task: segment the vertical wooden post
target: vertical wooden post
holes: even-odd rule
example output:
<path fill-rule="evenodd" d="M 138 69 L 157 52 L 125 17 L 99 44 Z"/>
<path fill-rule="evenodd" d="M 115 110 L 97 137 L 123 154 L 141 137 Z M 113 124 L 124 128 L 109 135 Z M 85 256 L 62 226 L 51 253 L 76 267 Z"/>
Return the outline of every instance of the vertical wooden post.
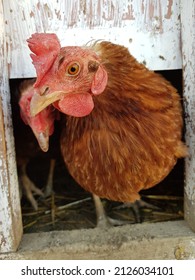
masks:
<path fill-rule="evenodd" d="M 183 72 L 184 90 L 183 95 L 184 93 L 185 118 L 186 124 L 186 143 L 189 148 L 189 156 L 186 160 L 185 169 L 185 173 L 186 177 L 185 182 L 184 204 L 185 214 L 185 218 L 189 224 L 191 228 L 195 231 L 195 0 L 181 0 L 181 24 L 182 46 Z"/>
<path fill-rule="evenodd" d="M 15 251 L 18 247 L 22 234 L 22 222 L 20 204 L 17 175 L 16 169 L 14 141 L 13 134 L 11 114 L 10 95 L 9 89 L 8 66 L 8 51 L 9 47 L 6 43 L 6 40 L 4 24 L 4 18 L 2 5 L 2 1 L 0 1 L 0 253 L 5 252 Z"/>

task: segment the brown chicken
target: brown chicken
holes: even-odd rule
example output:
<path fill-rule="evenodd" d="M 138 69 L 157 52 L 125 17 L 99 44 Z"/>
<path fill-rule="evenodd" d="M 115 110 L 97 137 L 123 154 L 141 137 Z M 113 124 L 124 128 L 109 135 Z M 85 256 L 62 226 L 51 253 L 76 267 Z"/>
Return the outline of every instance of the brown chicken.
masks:
<path fill-rule="evenodd" d="M 44 110 L 39 114 L 32 118 L 29 114 L 30 102 L 34 90 L 32 86 L 36 80 L 30 79 L 22 82 L 17 87 L 13 89 L 14 94 L 12 96 L 12 106 L 14 127 L 14 131 L 16 151 L 16 155 L 18 171 L 19 184 L 21 188 L 21 194 L 24 194 L 28 199 L 32 205 L 35 210 L 37 210 L 38 206 L 37 202 L 34 197 L 34 194 L 41 196 L 44 196 L 44 194 L 27 175 L 27 167 L 29 163 L 33 158 L 38 157 L 43 157 L 43 152 L 42 152 L 37 144 L 37 140 L 42 149 L 46 152 L 48 149 L 48 145 L 49 137 L 53 132 L 54 128 L 55 112 L 54 108 L 48 106 L 47 110 Z M 46 156 L 44 153 L 44 157 L 48 157 L 50 161 L 50 168 L 48 178 L 45 189 L 45 195 L 49 195 L 52 191 L 53 181 L 53 175 L 55 164 L 55 160 L 47 154 Z M 30 126 L 30 128 L 24 125 L 24 124 L 21 120 L 20 115 L 25 123 Z M 19 110 L 18 102 L 19 101 L 20 108 Z M 32 130 L 34 134 L 33 137 Z"/>
<path fill-rule="evenodd" d="M 37 74 L 37 79 L 34 85 L 35 91 L 31 101 L 31 115 L 35 115 L 51 104 L 67 116 L 62 128 L 61 145 L 62 154 L 69 171 L 75 180 L 86 190 L 102 198 L 124 202 L 133 202 L 140 199 L 139 191 L 153 187 L 167 176 L 176 163 L 178 158 L 185 157 L 187 153 L 186 145 L 181 141 L 182 133 L 182 112 L 179 95 L 170 83 L 156 73 L 147 69 L 143 64 L 138 63 L 125 47 L 108 42 L 96 42 L 90 46 L 76 47 L 61 47 L 57 38 L 54 34 L 34 34 L 28 41 L 30 49 L 35 54 L 31 55 Z"/>

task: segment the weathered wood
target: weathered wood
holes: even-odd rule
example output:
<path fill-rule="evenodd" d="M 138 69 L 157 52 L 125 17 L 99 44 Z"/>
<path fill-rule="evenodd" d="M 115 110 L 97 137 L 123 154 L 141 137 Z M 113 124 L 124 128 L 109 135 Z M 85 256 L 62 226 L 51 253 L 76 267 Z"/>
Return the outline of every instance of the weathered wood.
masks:
<path fill-rule="evenodd" d="M 22 224 L 20 204 L 15 158 L 14 142 L 13 135 L 11 115 L 10 99 L 9 86 L 8 74 L 7 51 L 7 43 L 6 45 L 3 15 L 2 2 L 0 1 L 0 71 L 0 252 L 15 251 L 17 248 L 21 239 L 22 233 Z"/>
<path fill-rule="evenodd" d="M 180 33 L 180 22 L 179 17 L 180 13 L 179 0 L 119 0 L 60 0 L 51 0 L 47 1 L 43 0 L 14 1 L 10 0 L 3 0 L 5 19 L 5 24 L 9 49 L 10 73 L 10 78 L 29 77 L 35 76 L 34 68 L 29 57 L 29 50 L 26 43 L 26 39 L 30 37 L 33 32 L 53 32 L 57 34 L 63 46 L 64 45 L 82 45 L 93 39 L 103 39 L 111 41 L 114 43 L 125 45 L 138 60 L 147 64 L 149 68 L 157 70 L 174 69 L 181 68 Z"/>
<path fill-rule="evenodd" d="M 88 260 L 107 259 L 124 260 L 153 260 L 172 259 L 184 260 L 195 259 L 195 236 L 184 221 L 176 221 L 174 222 L 169 222 L 150 224 L 145 224 L 129 225 L 107 229 L 88 229 L 68 231 L 57 231 L 44 233 L 34 233 L 24 235 L 21 245 L 17 253 L 7 254 L 0 255 L 0 259 L 58 259 L 62 260 L 66 259 L 73 260 L 83 259 Z"/>
<path fill-rule="evenodd" d="M 189 148 L 189 156 L 186 160 L 185 171 L 186 176 L 185 183 L 185 218 L 188 222 L 192 229 L 195 230 L 195 1 L 193 0 L 186 1 L 182 0 L 181 3 L 181 23 L 182 45 L 183 70 L 184 88 L 184 100 L 185 110 L 186 132 L 185 136 L 186 140 L 186 143 Z"/>
<path fill-rule="evenodd" d="M 48 0 L 28 0 L 24 1 L 0 0 L 0 95 L 1 99 L 0 106 L 0 202 L 0 252 L 14 251 L 19 243 L 22 233 L 22 227 L 15 159 L 10 104 L 10 99 L 8 79 L 8 70 L 10 78 L 35 77 L 35 72 L 30 59 L 26 40 L 35 32 L 53 32 L 57 34 L 62 45 L 81 45 L 93 39 L 106 39 L 118 44 L 125 45 L 140 62 L 145 62 L 149 68 L 157 70 L 174 69 L 181 68 L 180 21 L 180 0 L 106 0 Z M 194 118 L 193 107 L 195 103 L 192 91 L 194 72 L 190 69 L 190 79 L 188 75 L 189 63 L 192 59 L 188 54 L 189 39 L 194 30 L 190 29 L 192 14 L 190 9 L 194 8 L 194 1 L 181 0 L 182 8 L 183 53 L 185 85 L 185 92 L 186 100 L 191 103 L 186 110 L 187 118 L 187 141 L 190 146 L 190 152 L 193 159 L 189 158 L 186 163 L 187 178 L 186 183 L 186 218 L 194 229 L 194 217 L 190 212 L 195 212 L 192 202 L 194 201 L 194 177 L 193 173 L 195 169 L 194 155 L 195 151 L 194 147 L 195 143 L 193 136 L 194 128 L 192 122 Z M 151 243 L 151 239 L 142 244 L 147 248 Z M 30 242 L 25 235 L 24 242 Z M 37 235 L 31 235 L 33 239 L 37 239 Z M 191 46 L 195 49 L 193 38 Z M 59 253 L 55 250 L 54 258 Z M 191 256 L 195 257 L 193 248 Z M 152 244 L 156 248 L 158 243 Z M 142 250 L 139 255 L 144 256 Z M 18 254 L 20 258 L 26 256 Z M 161 250 L 162 244 L 157 248 Z M 171 246 L 173 240 L 168 244 Z M 44 257 L 44 250 L 41 256 Z M 157 240 L 161 243 L 165 241 Z"/>

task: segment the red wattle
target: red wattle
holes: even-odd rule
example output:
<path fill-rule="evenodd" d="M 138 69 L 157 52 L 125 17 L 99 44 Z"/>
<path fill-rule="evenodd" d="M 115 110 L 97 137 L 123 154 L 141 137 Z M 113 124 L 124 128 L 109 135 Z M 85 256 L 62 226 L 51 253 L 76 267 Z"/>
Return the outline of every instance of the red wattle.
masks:
<path fill-rule="evenodd" d="M 86 94 L 69 94 L 59 101 L 55 102 L 54 105 L 55 107 L 63 113 L 71 116 L 78 117 L 82 117 L 86 116 L 90 114 L 94 107 L 94 103 L 92 97 L 89 93 L 84 93 Z"/>

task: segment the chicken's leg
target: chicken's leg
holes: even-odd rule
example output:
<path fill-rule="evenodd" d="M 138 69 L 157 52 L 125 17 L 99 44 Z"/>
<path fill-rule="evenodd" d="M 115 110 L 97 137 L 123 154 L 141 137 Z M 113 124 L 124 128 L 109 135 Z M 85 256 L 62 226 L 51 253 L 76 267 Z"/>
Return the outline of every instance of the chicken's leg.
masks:
<path fill-rule="evenodd" d="M 106 216 L 104 208 L 100 198 L 97 195 L 93 194 L 93 197 L 96 211 L 97 219 L 97 227 L 103 228 L 108 227 L 112 226 L 111 225 L 111 224 L 107 216 Z"/>
<path fill-rule="evenodd" d="M 53 159 L 51 159 L 50 162 L 50 166 L 48 178 L 44 193 L 44 196 L 47 197 L 51 195 L 53 191 L 53 179 L 55 164 L 56 161 Z"/>
<path fill-rule="evenodd" d="M 100 198 L 97 195 L 93 194 L 93 196 L 95 207 L 97 218 L 97 227 L 103 228 L 107 228 L 113 226 L 117 226 L 126 224 L 127 223 L 119 220 L 117 220 L 113 219 L 107 216 L 104 209 L 103 205 Z"/>
<path fill-rule="evenodd" d="M 93 194 L 93 198 L 94 200 L 97 218 L 97 227 L 104 228 L 113 226 L 117 226 L 127 224 L 127 222 L 119 220 L 113 219 L 107 216 L 104 209 L 103 205 L 100 198 L 97 195 Z M 130 208 L 133 210 L 135 217 L 135 222 L 137 223 L 141 223 L 142 221 L 142 219 L 140 213 L 140 209 L 145 207 L 148 208 L 158 210 L 160 209 L 156 206 L 150 204 L 140 199 L 140 200 L 133 202 L 135 203 L 126 202 L 128 203 L 123 203 L 122 205 L 117 207 L 118 209 L 125 208 Z"/>
<path fill-rule="evenodd" d="M 157 210 L 159 210 L 159 207 L 156 206 L 146 202 L 147 201 L 145 201 L 141 199 L 140 200 L 136 200 L 136 201 L 132 203 L 130 202 L 126 202 L 122 204 L 123 205 L 117 207 L 117 209 L 126 208 L 131 208 L 133 210 L 135 217 L 135 222 L 138 223 L 142 223 L 141 210 L 143 208 L 147 208 Z"/>
<path fill-rule="evenodd" d="M 22 188 L 25 192 L 25 194 L 27 198 L 28 199 L 35 210 L 38 210 L 38 206 L 36 201 L 33 195 L 33 193 L 38 195 L 40 196 L 44 196 L 43 192 L 38 188 L 35 185 L 30 179 L 27 174 L 26 171 L 26 165 L 28 164 L 24 163 L 20 168 L 20 172 L 19 177 L 20 184 Z"/>

